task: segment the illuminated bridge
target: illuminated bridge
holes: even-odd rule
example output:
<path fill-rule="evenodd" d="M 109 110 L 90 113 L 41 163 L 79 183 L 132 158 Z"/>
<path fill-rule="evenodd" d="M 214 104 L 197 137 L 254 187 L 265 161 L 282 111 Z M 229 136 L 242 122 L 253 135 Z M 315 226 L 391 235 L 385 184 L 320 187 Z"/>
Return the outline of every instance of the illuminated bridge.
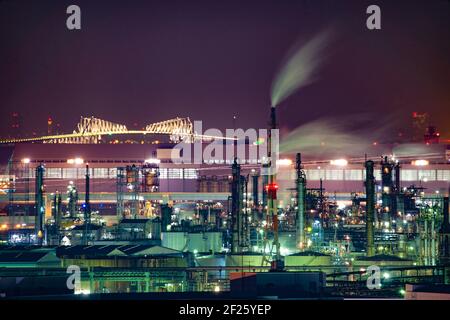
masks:
<path fill-rule="evenodd" d="M 99 143 L 103 136 L 138 134 L 144 135 L 149 134 L 158 134 L 169 135 L 172 142 L 179 142 L 183 141 L 188 143 L 196 141 L 219 139 L 228 139 L 225 137 L 218 137 L 198 134 L 194 131 L 192 121 L 188 118 L 176 118 L 147 125 L 144 130 L 130 130 L 124 125 L 111 122 L 93 117 L 82 117 L 73 133 L 43 136 L 39 137 L 10 139 L 4 139 L 0 140 L 0 144 L 18 143 L 25 142 L 33 142 L 40 141 L 44 143 L 58 143 L 81 144 L 94 144 Z"/>

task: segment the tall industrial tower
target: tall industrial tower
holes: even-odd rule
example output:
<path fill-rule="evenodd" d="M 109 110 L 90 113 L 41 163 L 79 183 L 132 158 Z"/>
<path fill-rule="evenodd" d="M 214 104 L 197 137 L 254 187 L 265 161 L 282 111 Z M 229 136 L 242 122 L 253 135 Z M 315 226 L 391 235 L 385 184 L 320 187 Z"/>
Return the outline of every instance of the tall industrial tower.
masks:
<path fill-rule="evenodd" d="M 375 204 L 375 189 L 374 166 L 374 162 L 370 160 L 365 162 L 366 176 L 365 184 L 366 194 L 366 231 L 367 239 L 366 250 L 367 256 L 371 257 L 375 254 L 374 233 Z"/>
<path fill-rule="evenodd" d="M 35 193 L 35 229 L 36 241 L 38 245 L 42 245 L 44 238 L 44 220 L 45 214 L 44 191 L 44 167 L 42 164 L 36 167 Z"/>
<path fill-rule="evenodd" d="M 297 175 L 296 184 L 297 206 L 296 217 L 296 242 L 297 248 L 302 250 L 305 246 L 306 242 L 305 235 L 305 226 L 306 204 L 306 175 L 303 169 L 301 161 L 301 154 L 297 152 L 296 159 L 296 171 Z"/>
<path fill-rule="evenodd" d="M 84 222 L 83 241 L 83 245 L 88 245 L 89 235 L 89 229 L 91 222 L 91 217 L 90 196 L 90 182 L 89 167 L 90 166 L 86 165 L 85 186 L 85 194 L 84 215 Z"/>
<path fill-rule="evenodd" d="M 241 169 L 235 158 L 232 168 L 232 176 L 231 189 L 232 193 L 231 197 L 232 201 L 231 205 L 232 225 L 232 253 L 240 253 L 248 250 L 249 245 L 248 232 L 247 233 L 248 225 L 248 220 L 246 208 L 244 206 L 244 195 L 245 191 L 244 189 L 246 182 L 244 176 L 241 176 Z"/>
<path fill-rule="evenodd" d="M 268 170 L 268 183 L 266 187 L 267 197 L 267 224 L 273 233 L 273 246 L 275 249 L 275 258 L 271 262 L 271 270 L 276 271 L 280 271 L 284 269 L 284 264 L 280 252 L 280 246 L 278 230 L 277 194 L 278 186 L 276 183 L 276 171 L 272 171 L 276 168 L 277 151 L 272 149 L 273 136 L 272 135 L 277 128 L 276 117 L 276 111 L 275 107 L 271 107 L 270 124 L 268 134 L 268 159 L 269 163 Z M 266 232 L 266 238 L 267 236 L 267 230 Z"/>

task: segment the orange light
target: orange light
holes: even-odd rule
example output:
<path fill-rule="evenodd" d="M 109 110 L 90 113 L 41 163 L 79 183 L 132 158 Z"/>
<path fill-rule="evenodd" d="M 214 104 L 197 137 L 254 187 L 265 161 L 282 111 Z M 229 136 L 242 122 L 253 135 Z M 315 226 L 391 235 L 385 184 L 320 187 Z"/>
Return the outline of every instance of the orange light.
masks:
<path fill-rule="evenodd" d="M 331 160 L 330 163 L 331 165 L 342 166 L 346 166 L 348 163 L 349 162 L 345 159 L 337 159 L 335 160 Z"/>
<path fill-rule="evenodd" d="M 411 164 L 417 166 L 426 166 L 430 163 L 429 162 L 428 160 L 414 160 L 416 161 L 412 161 Z"/>
<path fill-rule="evenodd" d="M 277 165 L 282 166 L 287 166 L 292 165 L 292 160 L 290 159 L 279 159 L 276 161 Z"/>

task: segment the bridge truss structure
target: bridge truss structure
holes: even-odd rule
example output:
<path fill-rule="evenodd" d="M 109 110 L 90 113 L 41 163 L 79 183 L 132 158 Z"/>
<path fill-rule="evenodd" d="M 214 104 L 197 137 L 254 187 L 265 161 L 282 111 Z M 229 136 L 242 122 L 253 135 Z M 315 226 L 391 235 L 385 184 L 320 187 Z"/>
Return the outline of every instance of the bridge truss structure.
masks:
<path fill-rule="evenodd" d="M 81 117 L 74 131 L 69 134 L 50 135 L 30 138 L 6 139 L 0 140 L 0 144 L 18 143 L 25 142 L 35 142 L 69 144 L 96 144 L 101 142 L 103 136 L 142 134 L 140 135 L 155 134 L 169 135 L 171 141 L 176 143 L 181 142 L 191 143 L 197 141 L 217 139 L 218 138 L 229 139 L 225 137 L 217 137 L 198 134 L 194 131 L 192 121 L 188 118 L 176 118 L 164 121 L 148 124 L 144 130 L 130 130 L 124 125 L 93 117 Z"/>

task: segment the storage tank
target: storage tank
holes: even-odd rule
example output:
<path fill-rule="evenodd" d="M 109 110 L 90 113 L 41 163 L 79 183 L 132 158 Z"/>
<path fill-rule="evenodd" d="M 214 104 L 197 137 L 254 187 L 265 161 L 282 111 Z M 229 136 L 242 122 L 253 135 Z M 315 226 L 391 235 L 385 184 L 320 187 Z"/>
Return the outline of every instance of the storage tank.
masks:
<path fill-rule="evenodd" d="M 247 253 L 243 253 L 231 254 L 226 256 L 226 265 L 229 266 L 240 266 L 253 267 L 270 266 L 268 265 L 270 264 L 265 261 L 263 264 L 263 256 L 261 253 L 253 252 L 249 252 Z"/>
<path fill-rule="evenodd" d="M 187 234 L 184 232 L 162 232 L 161 235 L 161 246 L 176 250 L 182 251 L 186 249 Z"/>
<path fill-rule="evenodd" d="M 200 233 L 188 233 L 188 249 L 190 252 L 207 253 L 212 253 L 221 252 L 223 247 L 222 236 L 221 232 L 204 232 Z"/>
<path fill-rule="evenodd" d="M 332 265 L 332 257 L 333 256 L 317 252 L 309 251 L 302 252 L 296 253 L 284 257 L 285 263 L 285 267 L 306 266 L 328 266 Z"/>

